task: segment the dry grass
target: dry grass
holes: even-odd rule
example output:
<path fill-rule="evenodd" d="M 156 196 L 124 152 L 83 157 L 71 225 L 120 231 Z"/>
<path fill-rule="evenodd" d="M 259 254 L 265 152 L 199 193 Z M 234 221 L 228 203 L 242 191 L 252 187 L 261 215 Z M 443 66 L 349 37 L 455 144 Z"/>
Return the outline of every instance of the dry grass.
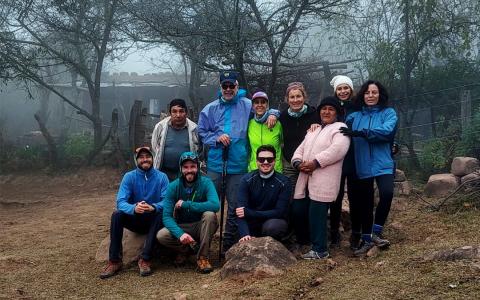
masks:
<path fill-rule="evenodd" d="M 178 270 L 165 261 L 156 261 L 155 272 L 152 276 L 145 278 L 138 276 L 136 267 L 128 268 L 117 276 L 108 280 L 97 279 L 102 266 L 93 259 L 99 243 L 108 233 L 109 217 L 114 201 L 116 175 L 108 171 L 84 171 L 78 176 L 58 176 L 54 178 L 36 175 L 0 179 L 0 298 L 11 299 L 94 298 L 117 299 L 121 298 L 170 299 L 178 292 L 186 293 L 190 299 L 249 299 L 253 298 L 272 299 L 412 299 L 480 299 L 480 271 L 468 262 L 424 262 L 421 258 L 426 253 L 440 249 L 470 245 L 480 245 L 480 212 L 474 209 L 464 210 L 452 216 L 444 212 L 429 212 L 420 204 L 410 199 L 396 199 L 386 233 L 393 243 L 391 250 L 380 252 L 375 258 L 359 259 L 350 257 L 347 244 L 332 256 L 339 264 L 332 270 L 328 270 L 324 262 L 302 261 L 280 277 L 246 281 L 219 280 L 218 271 L 208 275 L 195 274 L 194 265 Z M 321 276 L 325 281 L 317 287 L 310 286 L 310 281 Z"/>

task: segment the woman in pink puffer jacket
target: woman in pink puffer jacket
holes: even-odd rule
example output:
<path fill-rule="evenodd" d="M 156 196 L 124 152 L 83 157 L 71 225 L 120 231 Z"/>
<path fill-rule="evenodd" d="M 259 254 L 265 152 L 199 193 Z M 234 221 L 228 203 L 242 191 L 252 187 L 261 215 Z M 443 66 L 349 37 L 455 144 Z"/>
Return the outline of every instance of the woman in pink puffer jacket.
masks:
<path fill-rule="evenodd" d="M 338 129 L 347 125 L 337 120 L 341 107 L 336 97 L 326 97 L 321 102 L 317 110 L 322 122 L 321 126 L 306 135 L 303 141 L 294 153 L 291 164 L 300 171 L 294 193 L 294 199 L 292 203 L 292 220 L 298 243 L 302 245 L 312 244 L 312 249 L 301 257 L 305 259 L 320 259 L 329 257 L 327 246 L 327 215 L 329 204 L 335 200 L 339 190 L 343 159 L 347 152 L 350 144 L 350 139 L 342 134 Z"/>

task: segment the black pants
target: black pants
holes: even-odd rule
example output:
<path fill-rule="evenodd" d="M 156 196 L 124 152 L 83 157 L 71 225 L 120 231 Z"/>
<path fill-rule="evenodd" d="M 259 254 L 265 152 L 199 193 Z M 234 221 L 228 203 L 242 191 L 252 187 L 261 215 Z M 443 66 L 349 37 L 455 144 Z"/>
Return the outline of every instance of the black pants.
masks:
<path fill-rule="evenodd" d="M 391 204 L 393 198 L 394 178 L 393 174 L 388 174 L 379 176 L 368 178 L 358 180 L 358 194 L 359 204 L 358 208 L 360 212 L 361 224 L 361 230 L 362 234 L 370 234 L 372 231 L 372 225 L 375 224 L 382 226 L 384 226 L 390 210 Z M 375 213 L 375 218 L 373 213 L 374 203 L 374 181 L 376 182 L 379 190 L 379 201 Z M 353 229 L 353 223 L 352 225 L 352 231 Z"/>
<path fill-rule="evenodd" d="M 111 219 L 110 235 L 111 241 L 109 251 L 109 259 L 112 261 L 121 261 L 122 247 L 123 229 L 126 228 L 134 232 L 141 234 L 147 234 L 142 254 L 142 258 L 149 261 L 152 257 L 152 251 L 157 241 L 156 236 L 157 233 L 163 226 L 162 216 L 163 210 L 157 210 L 152 213 L 147 213 L 130 215 L 120 211 L 113 212 Z"/>
<path fill-rule="evenodd" d="M 344 191 L 345 181 L 347 181 L 347 193 L 349 201 L 349 205 L 351 222 L 352 232 L 361 232 L 361 215 L 362 211 L 361 194 L 361 189 L 358 178 L 354 175 L 348 175 L 342 174 L 340 185 L 340 189 L 337 197 L 335 201 L 330 204 L 330 229 L 333 234 L 338 232 L 341 219 L 342 202 L 344 197 Z"/>
<path fill-rule="evenodd" d="M 247 220 L 248 225 L 250 233 L 250 235 L 256 237 L 260 237 L 269 236 L 279 241 L 285 236 L 288 230 L 288 225 L 286 219 L 268 219 L 266 220 Z"/>

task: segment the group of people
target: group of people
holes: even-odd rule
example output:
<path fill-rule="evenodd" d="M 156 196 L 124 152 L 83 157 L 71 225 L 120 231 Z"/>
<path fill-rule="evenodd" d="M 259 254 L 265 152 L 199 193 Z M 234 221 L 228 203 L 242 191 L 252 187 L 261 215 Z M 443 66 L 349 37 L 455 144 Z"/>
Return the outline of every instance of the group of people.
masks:
<path fill-rule="evenodd" d="M 213 270 L 209 260 L 210 243 L 219 225 L 217 214 L 220 208 L 220 197 L 225 196 L 228 207 L 223 238 L 223 252 L 238 242 L 245 242 L 255 237 L 270 236 L 288 245 L 290 250 L 303 259 L 323 259 L 329 257 L 329 248 L 340 246 L 340 216 L 346 182 L 352 226 L 350 246 L 355 256 L 365 255 L 375 245 L 384 250 L 391 243 L 383 237 L 383 227 L 388 216 L 393 195 L 393 182 L 395 169 L 392 151 L 393 141 L 397 126 L 397 117 L 394 109 L 388 107 L 388 93 L 380 82 L 370 80 L 364 83 L 355 95 L 352 79 L 339 74 L 332 79 L 333 95 L 322 99 L 317 109 L 308 104 L 308 96 L 304 85 L 299 82 L 289 83 L 284 98 L 289 107 L 283 112 L 269 108 L 269 97 L 264 91 L 256 91 L 249 100 L 247 92 L 239 87 L 237 72 L 224 70 L 220 75 L 219 97 L 204 107 L 199 116 L 198 125 L 188 118 L 186 103 L 181 99 L 173 99 L 169 105 L 169 116 L 158 122 L 152 134 L 152 146 L 138 148 L 135 153 L 137 168 L 125 174 L 117 195 L 117 209 L 111 217 L 109 262 L 99 277 L 107 278 L 116 274 L 122 267 L 122 236 L 124 228 L 147 235 L 138 265 L 142 276 L 150 275 L 153 246 L 157 243 L 176 251 L 175 264 L 180 265 L 184 263 L 188 254 L 194 252 L 197 256 L 197 269 L 204 274 Z M 374 182 L 377 186 L 380 200 L 374 213 Z M 202 161 L 206 161 L 206 176 L 200 172 Z"/>

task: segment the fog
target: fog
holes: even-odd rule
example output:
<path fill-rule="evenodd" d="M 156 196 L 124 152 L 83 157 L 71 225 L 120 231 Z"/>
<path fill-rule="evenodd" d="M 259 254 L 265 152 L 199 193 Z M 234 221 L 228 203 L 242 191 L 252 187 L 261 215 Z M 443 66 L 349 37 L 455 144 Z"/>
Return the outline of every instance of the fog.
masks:
<path fill-rule="evenodd" d="M 132 108 L 136 100 L 140 100 L 146 114 L 146 132 L 150 132 L 170 100 L 179 97 L 187 100 L 192 119 L 196 119 L 203 106 L 217 97 L 219 70 L 234 69 L 240 73 L 239 84 L 250 92 L 261 89 L 269 94 L 272 107 L 284 109 L 284 90 L 289 81 L 302 81 L 307 88 L 310 103 L 316 106 L 321 98 L 334 93 L 329 83 L 333 75 L 344 74 L 352 78 L 357 89 L 367 79 L 380 80 L 390 93 L 390 105 L 396 109 L 400 119 L 396 139 L 403 148 L 398 163 L 412 170 L 426 173 L 447 169 L 454 155 L 478 156 L 477 138 L 480 119 L 478 114 L 480 54 L 479 26 L 480 4 L 476 1 L 382 1 L 244 1 L 150 1 L 144 0 L 106 1 L 80 1 L 68 8 L 41 0 L 35 0 L 28 4 L 0 0 L 0 129 L 1 157 L 24 155 L 25 149 L 39 146 L 39 168 L 48 165 L 45 134 L 39 131 L 39 124 L 34 117 L 36 113 L 61 150 L 75 141 L 84 150 L 79 159 L 100 146 L 112 124 L 112 112 L 117 110 L 119 118 L 119 133 L 124 151 L 131 149 L 128 135 Z M 213 13 L 211 8 L 221 6 L 223 13 Z M 81 7 L 89 12 L 81 16 Z"/>

